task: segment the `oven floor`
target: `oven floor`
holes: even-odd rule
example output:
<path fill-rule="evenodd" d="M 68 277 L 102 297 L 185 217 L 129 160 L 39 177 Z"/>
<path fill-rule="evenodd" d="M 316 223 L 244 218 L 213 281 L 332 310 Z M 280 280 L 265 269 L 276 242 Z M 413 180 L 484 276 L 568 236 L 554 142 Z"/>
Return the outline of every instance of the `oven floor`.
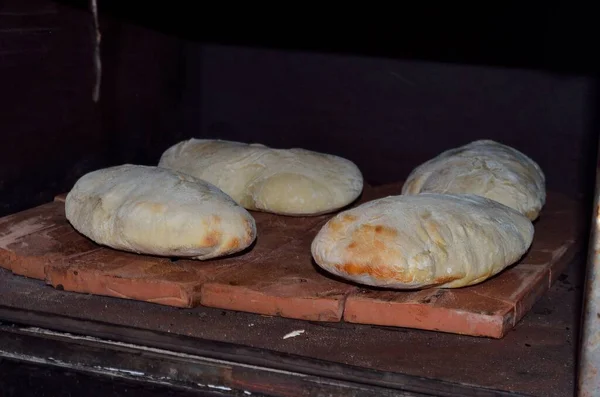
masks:
<path fill-rule="evenodd" d="M 581 299 L 583 259 L 579 259 L 570 265 L 546 295 L 542 297 L 527 315 L 502 340 L 497 340 L 415 330 L 343 323 L 317 323 L 208 308 L 180 309 L 141 302 L 60 291 L 47 286 L 42 282 L 14 275 L 0 268 L 0 304 L 4 306 L 140 328 L 238 344 L 373 369 L 426 377 L 539 396 L 568 396 L 574 393 L 576 350 Z M 300 335 L 283 339 L 286 334 L 298 330 L 305 330 Z"/>
<path fill-rule="evenodd" d="M 215 397 L 214 393 L 193 392 L 182 390 L 174 390 L 165 386 L 152 385 L 115 378 L 108 379 L 96 375 L 76 372 L 59 368 L 40 365 L 26 364 L 9 360 L 0 360 L 0 396 L 5 397 L 68 397 L 75 396 L 98 397 L 203 397 Z M 64 388 L 67 383 L 69 385 L 68 390 Z"/>

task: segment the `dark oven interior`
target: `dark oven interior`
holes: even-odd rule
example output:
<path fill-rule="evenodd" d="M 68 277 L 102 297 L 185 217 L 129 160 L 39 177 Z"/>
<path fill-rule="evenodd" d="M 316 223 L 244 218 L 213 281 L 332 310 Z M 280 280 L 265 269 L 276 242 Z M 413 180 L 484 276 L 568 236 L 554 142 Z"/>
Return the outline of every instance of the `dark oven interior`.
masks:
<path fill-rule="evenodd" d="M 55 193 L 67 191 L 81 174 L 108 165 L 130 163 L 155 164 L 165 148 L 190 136 L 259 142 L 277 147 L 300 147 L 349 157 L 373 184 L 402 180 L 418 164 L 451 147 L 484 137 L 504 142 L 530 154 L 548 174 L 548 190 L 558 190 L 576 196 L 589 190 L 596 153 L 594 115 L 596 81 L 590 72 L 594 68 L 580 31 L 571 31 L 583 11 L 555 19 L 570 27 L 566 38 L 533 19 L 512 25 L 513 31 L 496 31 L 493 24 L 469 41 L 468 33 L 487 28 L 484 22 L 470 24 L 454 35 L 425 33 L 413 39 L 384 42 L 384 30 L 372 39 L 352 41 L 363 33 L 348 34 L 347 41 L 336 36 L 328 41 L 324 26 L 303 42 L 289 26 L 287 37 L 257 33 L 254 37 L 239 26 L 243 34 L 221 28 L 217 33 L 193 23 L 193 16 L 174 10 L 170 13 L 157 6 L 142 11 L 108 2 L 101 18 L 103 74 L 100 100 L 97 105 L 92 100 L 94 73 L 91 17 L 84 2 L 3 2 L 2 125 L 7 148 L 2 167 L 2 215 L 49 201 Z M 215 37 L 225 44 L 249 42 L 247 46 L 219 45 L 216 39 L 203 43 L 204 36 Z M 482 44 L 484 40 L 503 33 L 506 40 Z M 518 13 L 509 8 L 496 17 L 499 20 Z M 450 28 L 450 23 L 438 27 L 440 32 Z"/>
<path fill-rule="evenodd" d="M 51 201 L 55 195 L 68 191 L 79 177 L 92 170 L 122 163 L 156 164 L 162 152 L 170 145 L 193 136 L 259 143 L 278 148 L 298 147 L 338 155 L 355 161 L 370 185 L 402 181 L 414 167 L 446 149 L 487 137 L 515 147 L 537 161 L 547 175 L 547 190 L 563 193 L 579 202 L 580 217 L 590 219 L 597 150 L 598 80 L 586 47 L 590 42 L 586 12 L 574 9 L 518 10 L 508 7 L 488 19 L 451 24 L 447 15 L 463 15 L 459 10 L 437 10 L 403 17 L 402 22 L 439 24 L 437 35 L 422 27 L 411 35 L 391 27 L 371 30 L 371 40 L 364 29 L 326 36 L 325 23 L 314 30 L 317 39 L 293 37 L 294 27 L 281 23 L 268 34 L 252 34 L 251 23 L 230 22 L 240 28 L 239 34 L 231 30 L 198 26 L 190 12 L 171 11 L 149 5 L 143 10 L 100 0 L 102 79 L 99 103 L 91 101 L 94 83 L 92 19 L 84 2 L 27 1 L 5 0 L 0 6 L 0 125 L 5 149 L 0 170 L 0 215 L 4 216 Z M 568 328 L 569 347 L 563 348 L 569 370 L 549 369 L 539 362 L 554 359 L 540 350 L 533 373 L 524 373 L 511 364 L 503 389 L 536 390 L 536 370 L 561 373 L 562 391 L 574 386 L 576 331 L 578 320 L 581 288 L 577 288 L 562 309 L 558 297 L 533 311 L 532 317 L 544 319 L 545 310 L 561 312 L 561 329 Z M 436 346 L 441 358 L 455 347 L 471 350 L 469 338 L 424 333 L 413 337 L 417 344 Z M 369 352 L 366 346 L 353 363 L 359 366 L 391 370 L 393 359 L 383 350 Z M 210 318 L 225 322 L 201 337 L 217 339 L 250 315 L 207 311 Z M 184 335 L 195 334 L 183 316 L 162 308 L 153 314 L 171 325 L 162 325 Z M 520 355 L 524 345 L 546 334 L 512 336 L 490 357 L 501 361 L 501 349 Z M 266 348 L 259 335 L 238 337 L 233 331 L 231 342 Z M 319 356 L 323 345 L 293 348 L 289 353 Z M 446 369 L 431 369 L 424 375 L 451 379 Z M 350 341 L 356 334 L 369 339 L 368 333 L 339 329 Z M 583 259 L 574 271 L 580 287 Z M 351 358 L 332 351 L 338 361 L 352 362 Z M 501 30 L 506 18 L 512 18 L 511 29 Z M 257 326 L 285 328 L 287 323 L 268 325 Z M 498 380 L 482 381 L 491 388 Z M 464 378 L 474 382 L 475 374 Z M 100 302 L 94 310 L 102 311 Z"/>

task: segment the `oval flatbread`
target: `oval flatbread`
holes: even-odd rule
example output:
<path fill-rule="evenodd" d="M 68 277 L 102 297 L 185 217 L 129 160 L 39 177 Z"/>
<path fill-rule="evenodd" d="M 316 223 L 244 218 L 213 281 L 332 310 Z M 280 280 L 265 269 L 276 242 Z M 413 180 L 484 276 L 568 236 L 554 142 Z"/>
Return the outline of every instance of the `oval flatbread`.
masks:
<path fill-rule="evenodd" d="M 90 172 L 79 179 L 67 196 L 65 206 L 67 218 L 76 230 L 97 243 L 120 250 L 153 255 L 187 257 L 194 259 L 209 259 L 241 251 L 250 245 L 256 237 L 255 221 L 251 215 L 215 186 L 187 175 L 160 168 L 127 164 Z"/>
<path fill-rule="evenodd" d="M 475 195 L 446 195 L 425 193 L 413 196 L 399 195 L 371 201 L 336 215 L 324 225 L 312 242 L 311 250 L 316 263 L 325 270 L 348 280 L 371 286 L 405 289 L 429 287 L 455 288 L 479 283 L 491 277 L 517 261 L 528 249 L 532 242 L 534 231 L 531 221 L 521 214 L 497 202 Z"/>
<path fill-rule="evenodd" d="M 476 194 L 497 201 L 522 213 L 532 220 L 537 218 L 546 200 L 545 176 L 538 164 L 522 153 L 511 147 L 489 140 L 478 140 L 463 146 L 446 151 L 415 168 L 408 177 L 402 189 L 402 194 L 412 195 L 426 192 L 435 193 Z"/>
<path fill-rule="evenodd" d="M 220 140 L 192 139 L 178 143 L 164 152 L 158 166 L 186 173 L 214 184 L 246 209 L 263 211 L 282 215 L 299 216 L 317 215 L 334 211 L 352 203 L 362 193 L 363 183 L 362 174 L 354 163 L 337 156 L 300 149 L 273 149 L 260 144 L 250 144 Z"/>

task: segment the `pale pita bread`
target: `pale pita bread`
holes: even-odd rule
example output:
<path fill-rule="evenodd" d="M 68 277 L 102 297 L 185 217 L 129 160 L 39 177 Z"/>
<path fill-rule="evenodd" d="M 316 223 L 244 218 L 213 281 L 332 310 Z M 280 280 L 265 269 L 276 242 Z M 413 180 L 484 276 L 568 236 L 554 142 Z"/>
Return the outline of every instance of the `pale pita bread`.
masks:
<path fill-rule="evenodd" d="M 426 192 L 435 193 L 476 194 L 497 201 L 522 213 L 532 220 L 537 218 L 546 200 L 545 175 L 537 163 L 522 153 L 511 147 L 489 140 L 480 140 L 444 152 L 414 169 L 408 177 L 402 189 L 402 194 L 412 195 Z"/>
<path fill-rule="evenodd" d="M 67 196 L 65 206 L 67 218 L 76 230 L 97 243 L 120 250 L 146 254 L 175 257 L 188 257 L 194 259 L 209 259 L 241 251 L 250 245 L 256 237 L 255 221 L 251 215 L 215 186 L 190 176 L 161 168 L 127 164 L 90 172 L 79 179 Z"/>
<path fill-rule="evenodd" d="M 260 144 L 250 144 L 221 140 L 192 139 L 178 143 L 164 152 L 158 166 L 186 173 L 214 184 L 246 209 L 268 212 L 277 214 L 302 216 L 317 215 L 334 211 L 348 205 L 360 195 L 363 187 L 363 179 L 360 170 L 350 161 L 337 156 L 300 149 L 273 149 Z"/>

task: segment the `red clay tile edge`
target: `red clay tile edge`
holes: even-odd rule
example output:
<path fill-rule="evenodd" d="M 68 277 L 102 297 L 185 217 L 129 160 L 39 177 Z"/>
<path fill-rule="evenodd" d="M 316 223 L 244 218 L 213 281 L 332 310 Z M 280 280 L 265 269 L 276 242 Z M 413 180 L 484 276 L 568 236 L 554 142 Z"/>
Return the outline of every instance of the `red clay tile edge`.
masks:
<path fill-rule="evenodd" d="M 384 321 L 368 322 L 370 324 L 386 325 L 416 328 L 455 333 L 500 338 L 523 316 L 554 281 L 578 251 L 572 242 L 553 251 L 553 259 L 548 277 L 549 282 L 545 286 L 541 285 L 529 291 L 519 308 L 514 307 L 502 315 L 486 315 L 445 308 L 438 308 L 421 304 L 404 304 L 405 312 L 419 324 L 397 318 L 398 312 L 391 307 L 379 306 L 378 311 L 393 311 L 390 315 L 396 319 L 389 324 Z M 241 292 L 239 288 L 229 292 L 222 284 L 211 285 L 209 281 L 202 286 L 213 293 L 214 299 L 207 298 L 198 303 L 212 307 L 230 306 L 223 304 L 222 300 L 230 292 L 229 299 L 236 302 L 235 306 L 240 310 L 247 306 L 247 311 L 262 314 L 304 319 L 314 321 L 340 321 L 342 317 L 348 322 L 356 322 L 356 310 L 362 311 L 363 320 L 369 317 L 364 314 L 372 312 L 373 302 L 363 301 L 354 298 L 346 300 L 346 295 L 337 300 L 323 300 L 311 298 L 285 299 L 265 299 L 264 294 L 258 291 L 248 290 Z M 182 295 L 180 300 L 170 298 L 163 302 L 155 302 L 179 307 L 191 305 L 190 300 Z M 143 297 L 131 297 L 118 291 L 110 291 L 104 293 L 89 291 L 93 293 L 129 299 L 138 299 Z M 38 272 L 23 272 L 25 276 L 44 279 Z M 55 196 L 55 201 L 64 202 L 66 194 Z M 423 316 L 427 310 L 431 315 Z M 10 266 L 5 266 L 1 266 L 12 270 Z M 61 284 L 65 290 L 70 289 Z M 369 307 L 362 308 L 366 303 Z M 51 278 L 47 281 L 52 284 Z"/>
<path fill-rule="evenodd" d="M 341 320 L 344 308 L 345 295 L 341 295 L 338 299 L 327 298 L 323 299 L 316 297 L 300 297 L 296 298 L 284 297 L 279 297 L 275 295 L 268 295 L 252 289 L 236 287 L 230 287 L 221 283 L 206 282 L 201 286 L 201 305 L 209 307 L 220 308 L 266 315 L 314 321 L 337 322 Z"/>
<path fill-rule="evenodd" d="M 346 322 L 420 329 L 473 336 L 481 336 L 495 338 L 501 338 L 511 329 L 514 312 L 514 308 L 506 304 L 506 311 L 492 315 L 486 315 L 416 303 L 395 304 L 362 299 L 358 297 L 349 297 L 346 302 L 343 318 Z"/>

